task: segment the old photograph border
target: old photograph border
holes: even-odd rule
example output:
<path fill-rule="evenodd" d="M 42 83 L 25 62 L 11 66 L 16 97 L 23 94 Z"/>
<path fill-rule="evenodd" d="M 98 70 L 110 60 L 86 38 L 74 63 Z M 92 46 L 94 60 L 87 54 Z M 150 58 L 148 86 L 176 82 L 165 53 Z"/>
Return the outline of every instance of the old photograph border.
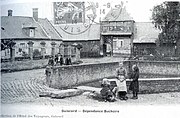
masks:
<path fill-rule="evenodd" d="M 88 0 L 25 0 L 27 1 L 19 0 L 1 0 L 1 19 L 1 31 L 0 35 L 1 39 L 1 110 L 0 118 L 71 118 L 75 117 L 90 118 L 95 117 L 99 118 L 104 117 L 106 118 L 117 117 L 127 118 L 134 117 L 142 118 L 147 117 L 160 118 L 158 117 L 168 118 L 172 117 L 179 118 L 180 98 L 180 72 L 180 58 L 178 55 L 179 44 L 169 42 L 160 48 L 162 40 L 157 40 L 157 38 L 163 39 L 164 35 L 159 36 L 163 31 L 162 27 L 152 17 L 153 7 L 162 4 L 166 0 L 149 0 L 145 1 L 141 0 L 127 0 L 123 1 L 109 0 L 102 1 Z M 64 16 L 68 21 L 64 24 L 54 24 L 54 15 L 56 11 L 60 14 L 59 19 Z M 180 24 L 178 18 L 170 28 L 174 27 L 173 37 L 178 36 Z M 53 2 L 62 2 L 63 8 L 59 7 L 58 11 L 54 9 Z M 120 96 L 120 89 L 127 93 L 124 98 Z M 111 97 L 102 96 L 103 90 L 108 92 Z M 138 72 L 138 82 L 133 82 L 136 78 L 136 69 Z M 179 2 L 179 12 L 174 14 L 180 13 L 180 2 L 168 0 L 171 2 Z M 68 15 L 73 15 L 70 21 Z M 158 56 L 153 52 L 158 50 Z M 122 84 L 125 79 L 125 86 Z M 172 55 L 167 58 L 166 55 Z M 135 92 L 139 93 L 137 97 Z M 143 48 L 142 44 L 145 44 Z"/>

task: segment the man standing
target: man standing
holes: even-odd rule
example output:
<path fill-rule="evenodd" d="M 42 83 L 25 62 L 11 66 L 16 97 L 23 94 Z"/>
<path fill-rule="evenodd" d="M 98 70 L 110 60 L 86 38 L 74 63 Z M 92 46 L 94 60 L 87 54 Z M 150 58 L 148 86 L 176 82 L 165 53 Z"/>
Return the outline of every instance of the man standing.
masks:
<path fill-rule="evenodd" d="M 55 59 L 56 65 L 61 65 L 61 67 L 64 63 L 64 61 L 62 55 L 58 54 Z"/>
<path fill-rule="evenodd" d="M 48 63 L 48 65 L 54 66 L 54 60 L 52 56 L 50 56 Z"/>

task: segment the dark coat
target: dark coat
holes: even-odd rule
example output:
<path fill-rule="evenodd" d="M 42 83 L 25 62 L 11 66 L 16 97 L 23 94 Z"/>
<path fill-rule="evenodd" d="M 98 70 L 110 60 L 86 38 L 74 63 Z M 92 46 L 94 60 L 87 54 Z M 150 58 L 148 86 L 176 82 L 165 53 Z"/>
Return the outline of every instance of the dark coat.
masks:
<path fill-rule="evenodd" d="M 64 60 L 62 56 L 60 59 L 60 65 L 63 65 L 64 64 Z"/>
<path fill-rule="evenodd" d="M 102 83 L 101 87 L 102 85 L 102 88 L 100 92 L 101 95 L 103 99 L 110 101 L 111 101 L 114 95 L 110 88 L 110 85 L 103 85 Z"/>
<path fill-rule="evenodd" d="M 49 65 L 53 66 L 54 65 L 54 61 L 51 57 L 48 62 L 48 66 Z"/>
<path fill-rule="evenodd" d="M 64 64 L 64 60 L 63 57 L 56 57 L 55 60 L 56 64 L 64 65 L 62 64 Z"/>
<path fill-rule="evenodd" d="M 66 58 L 65 63 L 67 65 L 72 65 L 71 58 Z"/>
<path fill-rule="evenodd" d="M 136 92 L 139 92 L 139 81 L 138 83 L 139 75 L 139 68 L 136 66 L 134 70 L 131 75 L 130 79 L 132 79 L 131 84 L 130 82 L 129 90 Z"/>

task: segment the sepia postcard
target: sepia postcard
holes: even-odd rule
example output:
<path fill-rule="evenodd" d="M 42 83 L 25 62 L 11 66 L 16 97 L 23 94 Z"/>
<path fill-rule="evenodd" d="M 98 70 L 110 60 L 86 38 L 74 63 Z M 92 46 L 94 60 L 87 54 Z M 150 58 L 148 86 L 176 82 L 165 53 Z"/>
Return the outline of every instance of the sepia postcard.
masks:
<path fill-rule="evenodd" d="M 180 1 L 150 0 L 103 0 L 99 1 L 91 0 L 0 0 L 1 47 L 1 111 L 0 118 L 86 118 L 129 118 L 133 117 L 142 118 L 176 118 L 180 117 L 179 113 L 180 103 Z"/>

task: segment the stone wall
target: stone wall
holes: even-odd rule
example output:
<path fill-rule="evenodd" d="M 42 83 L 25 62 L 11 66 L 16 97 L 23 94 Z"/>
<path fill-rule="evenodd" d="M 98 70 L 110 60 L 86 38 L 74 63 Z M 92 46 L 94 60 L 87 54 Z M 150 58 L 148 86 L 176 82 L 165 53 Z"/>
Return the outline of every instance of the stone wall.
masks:
<path fill-rule="evenodd" d="M 45 68 L 47 66 L 48 62 L 48 60 L 46 59 L 42 59 L 40 60 L 27 60 L 21 61 L 7 62 L 1 63 L 1 71 L 4 72 L 6 72 L 19 71 L 26 70 L 34 69 Z"/>
<path fill-rule="evenodd" d="M 46 77 L 47 83 L 50 87 L 57 88 L 69 87 L 84 83 L 101 80 L 102 78 L 106 77 L 110 78 L 115 76 L 116 74 L 116 69 L 118 66 L 118 62 L 112 62 L 110 63 L 89 64 L 86 64 L 69 66 L 55 67 L 51 67 L 46 69 L 48 73 L 46 73 L 47 75 Z M 124 61 L 124 64 L 128 72 L 128 74 L 131 70 L 131 66 L 133 63 L 137 63 L 140 69 L 140 74 L 146 74 L 159 75 L 163 75 L 173 76 L 180 77 L 180 62 L 156 62 L 138 61 L 139 62 L 131 61 Z"/>
<path fill-rule="evenodd" d="M 148 78 L 144 79 L 139 79 L 139 93 L 144 94 L 158 93 L 167 92 L 180 92 L 180 78 Z M 94 87 L 101 88 L 101 85 L 102 81 L 98 81 L 90 83 L 89 83 L 84 86 L 89 86 Z M 127 83 L 128 93 L 131 93 L 131 91 L 129 91 L 130 80 L 127 80 L 126 83 Z"/>
<path fill-rule="evenodd" d="M 141 80 L 139 82 L 139 92 L 144 94 L 149 93 L 155 93 L 170 92 L 180 92 L 180 78 L 175 78 L 163 79 L 159 78 L 154 80 L 153 79 Z"/>
<path fill-rule="evenodd" d="M 116 71 L 115 70 L 118 66 L 118 62 L 111 62 L 113 63 L 108 63 L 92 64 L 76 65 L 72 66 L 54 67 L 49 68 L 45 69 L 50 73 L 47 73 L 46 79 L 49 86 L 54 88 L 58 88 L 69 87 L 83 83 L 85 83 L 95 81 L 99 79 L 100 80 L 105 77 L 108 77 L 115 76 Z"/>
<path fill-rule="evenodd" d="M 130 70 L 131 72 L 131 67 L 133 64 L 137 64 L 139 67 L 140 73 L 143 74 L 147 74 L 162 75 L 173 76 L 174 78 L 174 76 L 178 77 L 179 76 L 180 78 L 180 62 L 178 61 L 125 61 L 124 64 L 129 72 Z"/>

